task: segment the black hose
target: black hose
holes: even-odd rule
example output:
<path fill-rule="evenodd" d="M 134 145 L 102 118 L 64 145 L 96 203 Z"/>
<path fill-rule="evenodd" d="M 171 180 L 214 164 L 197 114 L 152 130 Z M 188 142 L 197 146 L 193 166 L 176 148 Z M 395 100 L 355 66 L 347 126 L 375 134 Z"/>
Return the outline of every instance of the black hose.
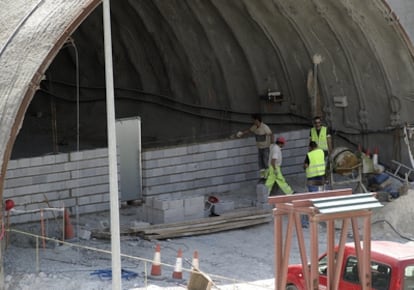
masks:
<path fill-rule="evenodd" d="M 374 222 L 372 222 L 372 225 L 379 223 L 384 223 L 388 224 L 395 233 L 402 238 L 410 241 L 414 241 L 414 239 L 403 235 L 395 229 L 395 227 L 390 224 L 391 223 L 386 220 L 378 220 Z"/>

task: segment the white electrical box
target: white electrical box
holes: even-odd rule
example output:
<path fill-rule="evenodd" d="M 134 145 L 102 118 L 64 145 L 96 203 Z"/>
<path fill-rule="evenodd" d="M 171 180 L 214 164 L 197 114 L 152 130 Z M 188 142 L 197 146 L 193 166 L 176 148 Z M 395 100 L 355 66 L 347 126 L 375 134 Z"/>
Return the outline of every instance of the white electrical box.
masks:
<path fill-rule="evenodd" d="M 348 106 L 347 97 L 345 96 L 335 96 L 337 97 L 333 97 L 335 107 L 342 107 L 340 108 L 346 107 Z"/>
<path fill-rule="evenodd" d="M 140 117 L 133 117 L 131 118 L 125 118 L 116 120 L 117 149 L 119 158 L 119 166 L 121 201 L 130 201 L 137 200 L 142 198 L 142 181 L 141 146 L 141 122 Z"/>

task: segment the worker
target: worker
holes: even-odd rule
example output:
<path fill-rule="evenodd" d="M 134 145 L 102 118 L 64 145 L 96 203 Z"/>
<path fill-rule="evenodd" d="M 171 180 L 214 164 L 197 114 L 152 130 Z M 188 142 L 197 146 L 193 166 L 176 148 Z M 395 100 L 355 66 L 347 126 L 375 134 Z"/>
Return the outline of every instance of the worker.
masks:
<path fill-rule="evenodd" d="M 260 173 L 262 176 L 267 168 L 269 157 L 269 149 L 270 145 L 274 143 L 274 138 L 273 134 L 271 130 L 262 120 L 260 114 L 253 114 L 252 117 L 253 121 L 253 125 L 249 128 L 243 131 L 240 131 L 235 135 L 239 138 L 247 134 L 254 133 L 256 141 L 256 145 L 258 149 L 258 162 Z"/>
<path fill-rule="evenodd" d="M 323 150 L 319 148 L 316 142 L 312 141 L 309 144 L 309 151 L 306 156 L 304 163 L 304 168 L 306 171 L 307 185 L 309 192 L 318 191 L 320 186 L 324 185 L 325 181 L 325 161 L 324 159 L 325 155 Z"/>
<path fill-rule="evenodd" d="M 326 171 L 325 162 L 325 154 L 323 150 L 319 148 L 316 142 L 310 140 L 309 146 L 309 150 L 306 156 L 304 163 L 304 168 L 306 172 L 307 186 L 309 192 L 313 192 L 320 191 L 320 187 L 325 184 L 325 169 Z M 301 215 L 301 222 L 303 228 L 307 228 L 309 225 L 308 215 Z"/>
<path fill-rule="evenodd" d="M 317 116 L 313 118 L 313 126 L 310 131 L 310 141 L 313 141 L 317 143 L 318 147 L 324 151 L 326 159 L 332 151 L 332 143 L 330 130 L 325 126 L 322 125 L 321 117 Z"/>
<path fill-rule="evenodd" d="M 281 149 L 285 146 L 286 141 L 284 137 L 278 137 L 275 144 L 271 146 L 270 150 L 269 163 L 267 171 L 267 176 L 265 185 L 268 189 L 269 195 L 275 183 L 276 183 L 284 194 L 289 195 L 295 193 L 290 186 L 286 181 L 281 171 L 282 159 L 282 153 Z"/>

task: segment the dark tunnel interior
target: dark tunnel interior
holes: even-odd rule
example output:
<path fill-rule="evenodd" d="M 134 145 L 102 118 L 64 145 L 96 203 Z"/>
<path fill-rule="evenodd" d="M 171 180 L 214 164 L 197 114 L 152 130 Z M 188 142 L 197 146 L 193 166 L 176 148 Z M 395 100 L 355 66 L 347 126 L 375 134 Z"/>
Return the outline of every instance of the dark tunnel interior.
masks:
<path fill-rule="evenodd" d="M 394 137 L 401 124 L 413 118 L 407 105 L 412 103 L 410 76 L 414 75 L 411 55 L 399 33 L 399 25 L 390 25 L 395 20 L 384 17 L 382 10 L 387 8 L 379 3 L 357 3 L 322 1 L 293 1 L 245 0 L 159 1 L 112 1 L 112 33 L 116 118 L 140 116 L 142 124 L 142 146 L 147 148 L 227 138 L 239 130 L 250 126 L 252 113 L 261 113 L 264 121 L 277 134 L 283 131 L 310 127 L 312 116 L 320 115 L 333 130 L 336 142 L 354 146 L 361 144 L 365 147 L 374 146 Z M 100 6 L 80 26 L 65 44 L 49 67 L 25 115 L 24 122 L 14 145 L 12 158 L 17 158 L 101 147 L 106 147 L 106 106 L 102 7 Z M 389 155 L 395 154 L 395 149 L 391 149 Z"/>

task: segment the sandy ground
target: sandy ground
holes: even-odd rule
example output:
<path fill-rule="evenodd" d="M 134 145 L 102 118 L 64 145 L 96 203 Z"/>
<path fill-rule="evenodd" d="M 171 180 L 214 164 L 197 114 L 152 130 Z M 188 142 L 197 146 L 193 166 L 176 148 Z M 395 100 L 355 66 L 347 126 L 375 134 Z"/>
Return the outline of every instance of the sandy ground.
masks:
<path fill-rule="evenodd" d="M 274 236 L 273 221 L 267 223 L 247 228 L 222 232 L 214 234 L 171 239 L 160 241 L 148 241 L 135 236 L 121 237 L 122 269 L 126 271 L 122 283 L 122 289 L 185 289 L 190 277 L 190 272 L 194 251 L 198 251 L 200 268 L 212 278 L 217 289 L 274 289 Z M 112 289 L 112 281 L 107 277 L 100 277 L 94 273 L 111 268 L 110 241 L 101 239 L 77 239 L 67 244 L 62 245 L 54 241 L 44 242 L 12 231 L 5 252 L 5 273 L 6 289 Z M 414 235 L 409 226 L 412 218 L 396 218 L 405 214 L 400 211 L 403 210 L 410 214 L 412 196 L 408 195 L 384 204 L 384 208 L 375 211 L 372 220 L 372 239 L 381 239 L 406 242 Z M 109 220 L 109 212 L 80 217 L 76 222 L 81 229 L 95 229 Z M 138 208 L 127 207 L 120 210 L 121 226 L 139 221 Z M 154 279 L 149 275 L 157 243 L 161 248 L 161 276 Z M 179 248 L 183 253 L 183 279 L 173 279 L 172 275 Z M 299 251 L 295 237 L 289 263 L 300 263 Z M 320 253 L 325 251 L 326 233 L 325 228 L 320 225 Z M 288 180 L 298 193 L 303 187 L 299 178 Z M 25 225 L 23 230 L 35 234 L 39 233 L 38 225 Z M 250 188 L 238 193 L 238 197 L 243 199 L 254 190 L 255 184 Z M 53 233 L 53 225 L 57 221 L 51 220 L 48 222 L 49 232 Z M 305 239 L 309 239 L 309 230 L 305 230 Z M 20 227 L 13 227 L 16 231 Z"/>

